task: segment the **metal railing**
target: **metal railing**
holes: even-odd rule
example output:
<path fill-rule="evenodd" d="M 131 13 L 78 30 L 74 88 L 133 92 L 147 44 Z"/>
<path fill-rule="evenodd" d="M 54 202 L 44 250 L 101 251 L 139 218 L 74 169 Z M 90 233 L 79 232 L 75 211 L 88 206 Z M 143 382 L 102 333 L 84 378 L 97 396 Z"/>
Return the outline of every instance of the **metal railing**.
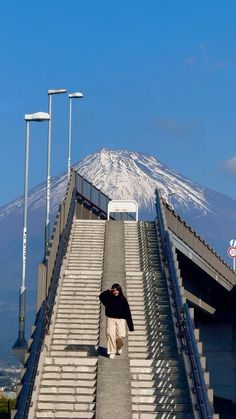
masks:
<path fill-rule="evenodd" d="M 23 386 L 21 391 L 18 396 L 16 406 L 17 411 L 14 419 L 27 419 L 31 400 L 31 395 L 32 393 L 38 366 L 38 362 L 41 350 L 43 340 L 44 336 L 47 319 L 47 310 L 48 306 L 46 301 L 44 301 L 41 307 L 37 317 L 36 323 L 37 325 L 33 336 L 33 340 L 31 348 L 29 357 L 26 363 L 26 371 L 24 375 L 22 384 Z"/>
<path fill-rule="evenodd" d="M 206 262 L 215 274 L 217 276 L 223 280 L 228 289 L 231 289 L 236 283 L 236 275 L 234 271 L 216 251 L 199 235 L 172 209 L 170 207 L 166 202 L 162 202 L 165 210 L 165 216 L 168 227 L 174 234 L 178 238 L 191 249 L 192 249 L 194 253 Z"/>
<path fill-rule="evenodd" d="M 198 406 L 203 418 L 212 418 L 213 414 L 211 406 L 208 398 L 207 391 L 203 374 L 197 346 L 194 334 L 194 327 L 192 319 L 190 315 L 189 308 L 186 302 L 183 306 L 183 314 L 184 316 L 182 324 L 185 330 L 187 353 L 189 357 L 191 365 L 192 377 L 195 384 L 196 393 L 198 400 Z"/>
<path fill-rule="evenodd" d="M 58 246 L 55 259 L 49 290 L 47 297 L 43 302 L 37 314 L 35 323 L 36 327 L 33 336 L 33 340 L 30 349 L 29 357 L 25 365 L 26 371 L 22 379 L 22 389 L 18 396 L 16 407 L 17 411 L 14 419 L 27 419 L 30 406 L 31 398 L 38 366 L 38 363 L 45 335 L 49 327 L 53 309 L 57 289 L 61 266 L 71 227 L 75 210 L 75 188 L 71 195 L 70 207 L 67 213 L 67 217 L 66 224 L 60 235 L 58 242 Z"/>
<path fill-rule="evenodd" d="M 77 195 L 80 200 L 83 204 L 87 204 L 87 206 L 102 218 L 105 219 L 107 218 L 107 210 L 108 204 L 111 200 L 108 195 L 106 195 L 99 189 L 86 179 L 78 173 L 76 171 L 76 185 Z M 116 220 L 128 220 L 132 221 L 136 218 L 130 213 L 113 213 L 111 219 Z"/>
<path fill-rule="evenodd" d="M 183 304 L 182 298 L 178 281 L 173 253 L 172 242 L 171 242 L 165 218 L 164 210 L 161 204 L 161 199 L 159 196 L 158 190 L 156 190 L 156 207 L 158 222 L 158 226 L 161 238 L 165 258 L 168 268 L 173 291 L 173 296 L 175 303 L 178 328 L 187 354 L 189 357 L 191 369 L 191 377 L 193 381 L 194 389 L 198 403 L 197 406 L 201 419 L 213 419 L 213 411 L 208 398 L 207 390 L 200 361 L 199 354 L 194 334 L 194 327 L 193 322 L 190 316 L 189 309 L 186 303 Z"/>

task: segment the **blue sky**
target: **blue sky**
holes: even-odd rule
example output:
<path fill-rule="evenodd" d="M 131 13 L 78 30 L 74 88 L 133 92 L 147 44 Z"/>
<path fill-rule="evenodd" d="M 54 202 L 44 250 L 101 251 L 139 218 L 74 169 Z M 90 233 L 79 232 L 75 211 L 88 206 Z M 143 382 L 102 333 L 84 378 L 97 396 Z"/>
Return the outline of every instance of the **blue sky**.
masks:
<path fill-rule="evenodd" d="M 47 89 L 67 88 L 69 92 L 79 90 L 84 93 L 85 99 L 73 103 L 72 161 L 76 162 L 90 153 L 102 147 L 126 149 L 150 153 L 162 162 L 198 183 L 236 198 L 235 178 L 236 170 L 236 33 L 235 25 L 236 1 L 199 0 L 195 2 L 183 1 L 138 0 L 134 1 L 94 0 L 47 1 L 43 0 L 38 3 L 24 0 L 20 2 L 2 2 L 0 6 L 0 89 L 1 189 L 0 206 L 23 193 L 25 130 L 24 114 L 47 110 Z M 67 168 L 68 114 L 68 100 L 66 95 L 53 97 L 52 142 L 52 176 Z M 47 129 L 45 124 L 31 123 L 30 133 L 29 188 L 45 180 L 46 173 L 46 151 Z"/>

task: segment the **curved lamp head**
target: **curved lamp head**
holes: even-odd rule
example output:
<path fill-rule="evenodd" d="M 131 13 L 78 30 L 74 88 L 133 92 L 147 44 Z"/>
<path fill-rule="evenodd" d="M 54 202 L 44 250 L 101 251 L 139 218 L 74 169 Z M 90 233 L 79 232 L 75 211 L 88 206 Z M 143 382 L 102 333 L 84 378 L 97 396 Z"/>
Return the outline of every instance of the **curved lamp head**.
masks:
<path fill-rule="evenodd" d="M 62 94 L 67 92 L 67 90 L 65 89 L 49 89 L 48 91 L 48 95 L 58 94 Z"/>
<path fill-rule="evenodd" d="M 36 112 L 38 113 L 29 114 L 25 114 L 25 121 L 34 121 L 41 122 L 50 120 L 50 115 L 48 113 L 44 112 Z"/>
<path fill-rule="evenodd" d="M 69 94 L 68 97 L 71 98 L 83 98 L 83 96 L 84 98 L 83 93 L 79 92 L 74 92 L 76 93 Z"/>

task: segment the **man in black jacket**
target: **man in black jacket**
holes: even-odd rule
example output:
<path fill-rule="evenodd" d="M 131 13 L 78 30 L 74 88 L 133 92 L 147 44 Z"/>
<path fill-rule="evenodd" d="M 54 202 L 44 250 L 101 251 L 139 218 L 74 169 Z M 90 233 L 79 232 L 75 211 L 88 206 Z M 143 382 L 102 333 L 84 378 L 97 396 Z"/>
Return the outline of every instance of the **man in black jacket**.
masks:
<path fill-rule="evenodd" d="M 110 359 L 114 359 L 116 354 L 121 354 L 124 343 L 124 339 L 126 335 L 126 321 L 130 332 L 135 330 L 134 329 L 130 308 L 128 302 L 126 298 L 123 294 L 121 286 L 118 284 L 113 284 L 111 288 L 101 293 L 99 297 L 101 302 L 105 305 L 105 314 L 107 318 L 106 330 L 107 344 L 107 352 Z"/>

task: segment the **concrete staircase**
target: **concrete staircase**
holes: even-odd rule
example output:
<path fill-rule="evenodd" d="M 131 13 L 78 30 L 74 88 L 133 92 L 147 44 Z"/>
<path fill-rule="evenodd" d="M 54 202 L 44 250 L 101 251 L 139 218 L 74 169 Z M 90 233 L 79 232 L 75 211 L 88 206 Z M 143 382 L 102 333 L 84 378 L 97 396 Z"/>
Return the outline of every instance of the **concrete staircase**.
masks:
<path fill-rule="evenodd" d="M 105 221 L 97 220 L 75 220 L 73 227 L 67 255 L 62 270 L 50 329 L 45 341 L 44 348 L 41 354 L 38 367 L 38 371 L 29 414 L 29 419 L 56 418 L 64 419 L 75 418 L 94 418 L 96 398 L 96 379 L 98 359 L 97 347 L 99 338 L 100 304 L 98 297 L 101 289 L 101 281 L 103 269 Z"/>
<path fill-rule="evenodd" d="M 136 331 L 129 335 L 128 343 L 131 378 L 132 406 L 132 419 L 177 418 L 183 419 L 194 418 L 192 410 L 182 357 L 178 353 L 171 312 L 166 280 L 162 271 L 154 223 L 148 222 L 126 222 L 125 223 L 125 249 L 127 293 Z"/>
<path fill-rule="evenodd" d="M 68 248 L 61 271 L 55 304 L 50 326 L 41 354 L 28 419 L 52 418 L 69 419 L 119 419 L 189 419 L 195 417 L 192 409 L 182 356 L 178 352 L 166 279 L 162 271 L 161 260 L 154 222 L 118 222 L 95 220 L 74 220 Z M 100 303 L 98 297 L 102 287 L 107 290 L 113 278 L 121 284 L 128 297 L 136 331 L 128 334 L 128 352 L 125 346 L 123 354 L 112 361 L 99 351 L 106 347 L 105 332 L 105 316 L 100 314 Z"/>

